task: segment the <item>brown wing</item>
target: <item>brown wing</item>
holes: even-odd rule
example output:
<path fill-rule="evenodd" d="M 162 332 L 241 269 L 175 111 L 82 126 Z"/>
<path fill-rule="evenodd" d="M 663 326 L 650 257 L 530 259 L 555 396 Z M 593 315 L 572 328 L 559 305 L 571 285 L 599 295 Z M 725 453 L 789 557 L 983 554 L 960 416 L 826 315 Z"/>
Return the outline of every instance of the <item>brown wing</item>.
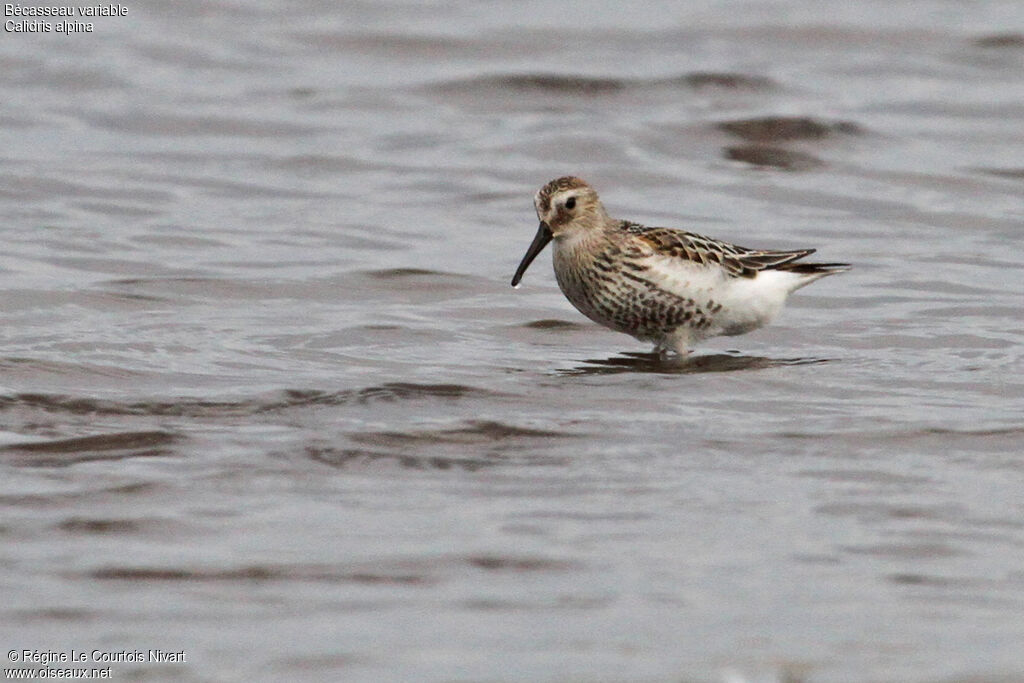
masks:
<path fill-rule="evenodd" d="M 649 227 L 624 221 L 621 227 L 646 243 L 657 253 L 706 265 L 715 264 L 722 266 L 734 277 L 753 277 L 758 271 L 780 267 L 814 253 L 814 249 L 783 251 L 751 249 L 731 244 L 693 233 L 667 228 Z"/>

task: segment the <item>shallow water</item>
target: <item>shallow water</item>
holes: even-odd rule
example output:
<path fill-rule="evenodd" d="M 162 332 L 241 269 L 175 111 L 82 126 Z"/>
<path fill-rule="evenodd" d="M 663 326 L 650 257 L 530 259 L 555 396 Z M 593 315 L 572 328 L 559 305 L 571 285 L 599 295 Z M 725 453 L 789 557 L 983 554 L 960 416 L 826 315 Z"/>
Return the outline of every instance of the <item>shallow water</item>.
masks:
<path fill-rule="evenodd" d="M 115 680 L 1017 680 L 1024 677 L 1024 448 L 1024 7 L 1018 2 L 760 2 L 596 4 L 579 11 L 554 3 L 127 3 L 128 16 L 96 18 L 94 34 L 6 34 L 0 44 L 0 232 L 0 591 L 0 644 L 19 650 L 186 651 L 187 663 L 113 663 Z M 754 247 L 817 248 L 822 261 L 852 261 L 855 270 L 802 289 L 775 325 L 747 336 L 709 341 L 690 363 L 658 361 L 644 344 L 590 324 L 559 294 L 545 253 L 515 291 L 507 284 L 536 227 L 530 198 L 544 181 L 570 172 L 590 180 L 614 216 L 691 229 Z"/>

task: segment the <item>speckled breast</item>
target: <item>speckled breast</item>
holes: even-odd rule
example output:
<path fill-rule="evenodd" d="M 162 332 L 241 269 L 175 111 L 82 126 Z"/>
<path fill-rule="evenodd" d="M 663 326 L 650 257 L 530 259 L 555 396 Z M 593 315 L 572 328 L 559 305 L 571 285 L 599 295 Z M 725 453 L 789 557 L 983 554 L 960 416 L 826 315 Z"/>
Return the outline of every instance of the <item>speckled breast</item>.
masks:
<path fill-rule="evenodd" d="M 711 320 L 695 300 L 664 291 L 644 276 L 645 266 L 625 259 L 621 254 L 601 252 L 592 259 L 582 263 L 556 257 L 555 262 L 556 279 L 563 293 L 578 310 L 592 320 L 617 331 L 629 334 L 643 340 L 658 341 L 681 326 L 687 326 L 697 330 L 707 329 L 711 324 Z"/>

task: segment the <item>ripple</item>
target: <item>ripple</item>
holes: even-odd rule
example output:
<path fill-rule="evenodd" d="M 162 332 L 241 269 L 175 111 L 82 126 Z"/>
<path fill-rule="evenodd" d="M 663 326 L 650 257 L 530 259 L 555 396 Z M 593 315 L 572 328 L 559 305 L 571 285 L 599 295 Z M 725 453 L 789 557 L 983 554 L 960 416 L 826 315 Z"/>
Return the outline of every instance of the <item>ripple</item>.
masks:
<path fill-rule="evenodd" d="M 65 362 L 32 358 L 9 357 L 0 359 L 0 369 L 8 381 L 13 378 L 31 377 L 37 380 L 39 376 L 48 374 L 64 377 L 74 376 L 124 380 L 128 381 L 143 377 L 142 373 L 119 366 L 98 365 L 84 362 Z M 11 404 L 12 397 L 0 396 L 0 410 Z"/>
<path fill-rule="evenodd" d="M 480 276 L 411 267 L 393 268 L 347 272 L 319 283 L 330 296 L 336 298 L 339 291 L 346 291 L 355 293 L 364 300 L 390 300 L 397 297 L 402 303 L 436 303 L 440 296 L 450 297 L 458 295 L 474 296 L 496 287 L 495 281 Z"/>
<path fill-rule="evenodd" d="M 99 610 L 76 608 L 66 608 L 56 607 L 54 608 L 46 608 L 26 610 L 17 610 L 14 614 L 19 621 L 34 621 L 75 622 L 98 621 L 104 614 Z M 61 625 L 66 627 L 66 623 Z"/>
<path fill-rule="evenodd" d="M 141 457 L 165 456 L 171 454 L 166 447 L 180 439 L 177 435 L 162 431 L 142 431 L 138 432 L 123 432 L 40 441 L 34 440 L 24 443 L 7 445 L 0 449 L 4 459 L 17 466 L 63 467 L 85 462 L 104 460 L 118 460 Z"/>
<path fill-rule="evenodd" d="M 298 44 L 315 47 L 318 53 L 327 50 L 334 50 L 347 54 L 378 55 L 389 60 L 435 61 L 439 63 L 466 58 L 476 60 L 485 54 L 491 57 L 503 54 L 517 57 L 527 53 L 535 54 L 551 47 L 550 42 L 539 37 L 534 38 L 515 32 L 507 32 L 502 36 L 490 36 L 485 40 L 361 31 L 357 34 L 343 34 L 327 32 L 298 32 L 293 34 L 293 38 Z"/>
<path fill-rule="evenodd" d="M 102 535 L 131 533 L 139 531 L 143 528 L 143 524 L 138 520 L 126 519 L 89 519 L 77 517 L 65 520 L 59 524 L 58 528 L 64 531 L 75 533 L 94 534 Z"/>
<path fill-rule="evenodd" d="M 874 433 L 862 431 L 850 434 L 828 434 L 833 441 L 848 440 L 863 449 L 868 447 L 904 451 L 911 449 L 927 452 L 942 452 L 947 453 L 959 451 L 974 453 L 989 452 L 995 453 L 1012 452 L 1015 446 L 1024 440 L 1024 427 L 1007 427 L 1003 428 L 968 430 L 955 430 L 944 428 L 930 428 L 901 431 Z M 783 438 L 820 440 L 824 435 L 810 432 L 791 432 L 777 435 Z M 867 474 L 860 475 L 822 472 L 820 476 L 851 480 L 857 476 L 871 476 Z"/>
<path fill-rule="evenodd" d="M 873 544 L 853 546 L 843 546 L 843 550 L 849 553 L 896 559 L 912 559 L 917 560 L 942 559 L 970 555 L 967 551 L 957 548 L 945 543 L 927 542 L 897 542 L 886 544 Z"/>
<path fill-rule="evenodd" d="M 659 78 L 626 78 L 613 76 L 564 73 L 521 73 L 481 75 L 436 82 L 409 88 L 410 94 L 421 95 L 472 110 L 493 111 L 554 111 L 577 112 L 579 108 L 595 106 L 629 109 L 665 103 L 675 103 L 682 99 L 735 98 L 777 90 L 778 86 L 771 80 L 757 75 L 723 72 L 694 72 Z M 587 157 L 588 163 L 597 157 Z"/>
<path fill-rule="evenodd" d="M 571 433 L 525 428 L 494 421 L 479 420 L 469 422 L 464 426 L 438 430 L 413 430 L 402 432 L 362 432 L 349 434 L 354 441 L 378 445 L 405 446 L 416 444 L 482 444 L 519 439 L 556 438 L 575 436 Z"/>
<path fill-rule="evenodd" d="M 378 270 L 364 271 L 366 275 L 372 278 L 376 278 L 386 280 L 410 278 L 458 278 L 463 276 L 458 274 L 440 271 L 411 267 L 399 267 Z"/>
<path fill-rule="evenodd" d="M 822 479 L 832 482 L 841 483 L 853 483 L 876 484 L 899 486 L 927 483 L 930 479 L 922 476 L 898 474 L 879 470 L 853 469 L 826 469 L 822 470 L 807 470 L 799 472 L 797 476 Z"/>
<path fill-rule="evenodd" d="M 897 504 L 886 502 L 836 502 L 817 506 L 815 512 L 834 517 L 852 517 L 864 522 L 882 522 L 896 520 L 930 520 L 956 522 L 966 517 L 966 509 L 959 505 L 943 504 L 926 505 L 914 504 Z M 887 476 L 884 483 L 891 483 L 891 476 Z"/>
<path fill-rule="evenodd" d="M 92 579 L 107 581 L 155 582 L 253 582 L 266 583 L 299 581 L 303 582 L 393 586 L 430 586 L 439 582 L 436 573 L 468 566 L 490 572 L 526 573 L 539 572 L 567 572 L 579 568 L 580 563 L 534 555 L 481 554 L 477 555 L 454 555 L 425 558 L 415 558 L 376 562 L 371 565 L 297 564 L 254 564 L 222 568 L 199 568 L 183 566 L 138 566 L 113 564 L 88 571 L 87 576 Z"/>
<path fill-rule="evenodd" d="M 550 92 L 585 96 L 622 91 L 628 83 L 622 79 L 549 74 L 524 74 L 522 75 L 505 75 L 477 78 L 455 84 L 443 89 L 463 89 L 469 91 L 501 91 L 505 89 Z"/>
<path fill-rule="evenodd" d="M 1013 48 L 1017 49 L 1024 48 L 1024 34 L 1018 33 L 1001 33 L 982 36 L 972 41 L 974 46 L 986 48 Z"/>
<path fill-rule="evenodd" d="M 724 155 L 727 159 L 744 162 L 755 166 L 781 168 L 780 169 L 793 171 L 806 170 L 823 166 L 824 162 L 809 154 L 787 150 L 782 148 L 763 145 L 726 146 Z"/>
<path fill-rule="evenodd" d="M 471 556 L 465 559 L 471 566 L 490 571 L 506 571 L 516 573 L 542 571 L 569 571 L 580 568 L 578 563 L 531 556 L 481 555 L 483 556 Z"/>
<path fill-rule="evenodd" d="M 192 137 L 227 137 L 260 138 L 299 137 L 325 132 L 326 128 L 283 121 L 265 120 L 253 120 L 244 118 L 214 115 L 160 114 L 151 111 L 137 111 L 122 115 L 103 115 L 95 114 L 82 117 L 95 128 L 126 133 L 131 133 L 155 136 Z"/>
<path fill-rule="evenodd" d="M 684 82 L 694 88 L 701 88 L 712 87 L 730 89 L 770 90 L 778 87 L 773 80 L 764 77 L 744 74 L 721 72 L 695 72 L 680 77 Z"/>
<path fill-rule="evenodd" d="M 1024 168 L 977 168 L 976 171 L 985 174 L 1000 177 L 1015 179 L 1020 179 L 1024 180 Z"/>
<path fill-rule="evenodd" d="M 556 319 L 541 319 L 521 324 L 517 326 L 523 328 L 543 330 L 576 330 L 589 328 L 586 324 Z"/>
<path fill-rule="evenodd" d="M 40 493 L 0 494 L 0 504 L 20 508 L 63 508 L 70 504 L 85 502 L 92 504 L 100 502 L 111 502 L 134 506 L 141 500 L 146 500 L 168 489 L 160 485 L 149 482 L 139 482 L 106 488 Z M 133 499 L 125 502 L 126 496 Z"/>
<path fill-rule="evenodd" d="M 0 411 L 27 408 L 37 409 L 50 413 L 68 413 L 76 415 L 173 416 L 203 418 L 216 418 L 264 414 L 300 407 L 331 406 L 354 404 L 362 405 L 380 402 L 438 399 L 455 399 L 501 395 L 490 391 L 460 384 L 427 384 L 395 382 L 360 389 L 336 391 L 302 390 L 287 390 L 267 396 L 237 401 L 212 401 L 187 398 L 171 401 L 150 401 L 128 402 L 50 394 L 18 394 L 0 397 Z"/>
<path fill-rule="evenodd" d="M 906 572 L 900 572 L 887 575 L 886 580 L 898 585 L 936 587 L 946 589 L 962 589 L 983 587 L 986 582 L 974 578 L 939 576 L 916 572 L 912 573 Z M 995 683 L 995 678 L 991 681 L 983 679 L 989 683 Z M 977 683 L 983 683 L 980 679 Z"/>
<path fill-rule="evenodd" d="M 305 454 L 312 460 L 340 469 L 375 469 L 381 466 L 394 465 L 404 469 L 417 470 L 450 470 L 455 469 L 474 472 L 484 468 L 500 465 L 500 461 L 491 458 L 418 455 L 394 452 L 374 451 L 354 448 L 308 447 Z"/>
<path fill-rule="evenodd" d="M 290 582 L 294 581 L 309 582 L 346 583 L 369 585 L 428 585 L 434 582 L 426 577 L 417 574 L 362 571 L 342 571 L 335 567 L 327 565 L 250 565 L 236 568 L 218 569 L 195 569 L 191 568 L 112 566 L 93 570 L 87 574 L 92 579 L 108 581 L 153 582 Z"/>
<path fill-rule="evenodd" d="M 826 122 L 807 117 L 791 117 L 770 116 L 764 117 L 721 122 L 716 125 L 718 129 L 752 142 L 762 143 L 798 140 L 817 140 L 838 135 L 861 135 L 865 132 L 859 125 L 848 121 Z"/>
<path fill-rule="evenodd" d="M 439 92 L 487 95 L 512 91 L 560 95 L 591 97 L 626 92 L 634 94 L 640 91 L 684 88 L 695 89 L 710 88 L 760 90 L 772 89 L 776 85 L 769 79 L 761 76 L 723 72 L 694 72 L 672 77 L 643 79 L 589 76 L 570 74 L 538 73 L 488 75 L 442 82 L 433 85 L 428 88 Z"/>

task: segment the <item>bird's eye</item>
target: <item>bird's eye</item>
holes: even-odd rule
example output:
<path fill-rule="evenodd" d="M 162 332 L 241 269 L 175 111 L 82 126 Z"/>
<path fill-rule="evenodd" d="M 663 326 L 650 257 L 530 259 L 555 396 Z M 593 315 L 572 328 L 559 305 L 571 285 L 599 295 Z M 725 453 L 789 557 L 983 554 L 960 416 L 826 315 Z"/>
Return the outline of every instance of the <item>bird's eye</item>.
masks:
<path fill-rule="evenodd" d="M 571 210 L 575 208 L 576 204 L 576 197 L 571 197 L 566 200 L 565 205 L 564 205 L 566 209 Z"/>

